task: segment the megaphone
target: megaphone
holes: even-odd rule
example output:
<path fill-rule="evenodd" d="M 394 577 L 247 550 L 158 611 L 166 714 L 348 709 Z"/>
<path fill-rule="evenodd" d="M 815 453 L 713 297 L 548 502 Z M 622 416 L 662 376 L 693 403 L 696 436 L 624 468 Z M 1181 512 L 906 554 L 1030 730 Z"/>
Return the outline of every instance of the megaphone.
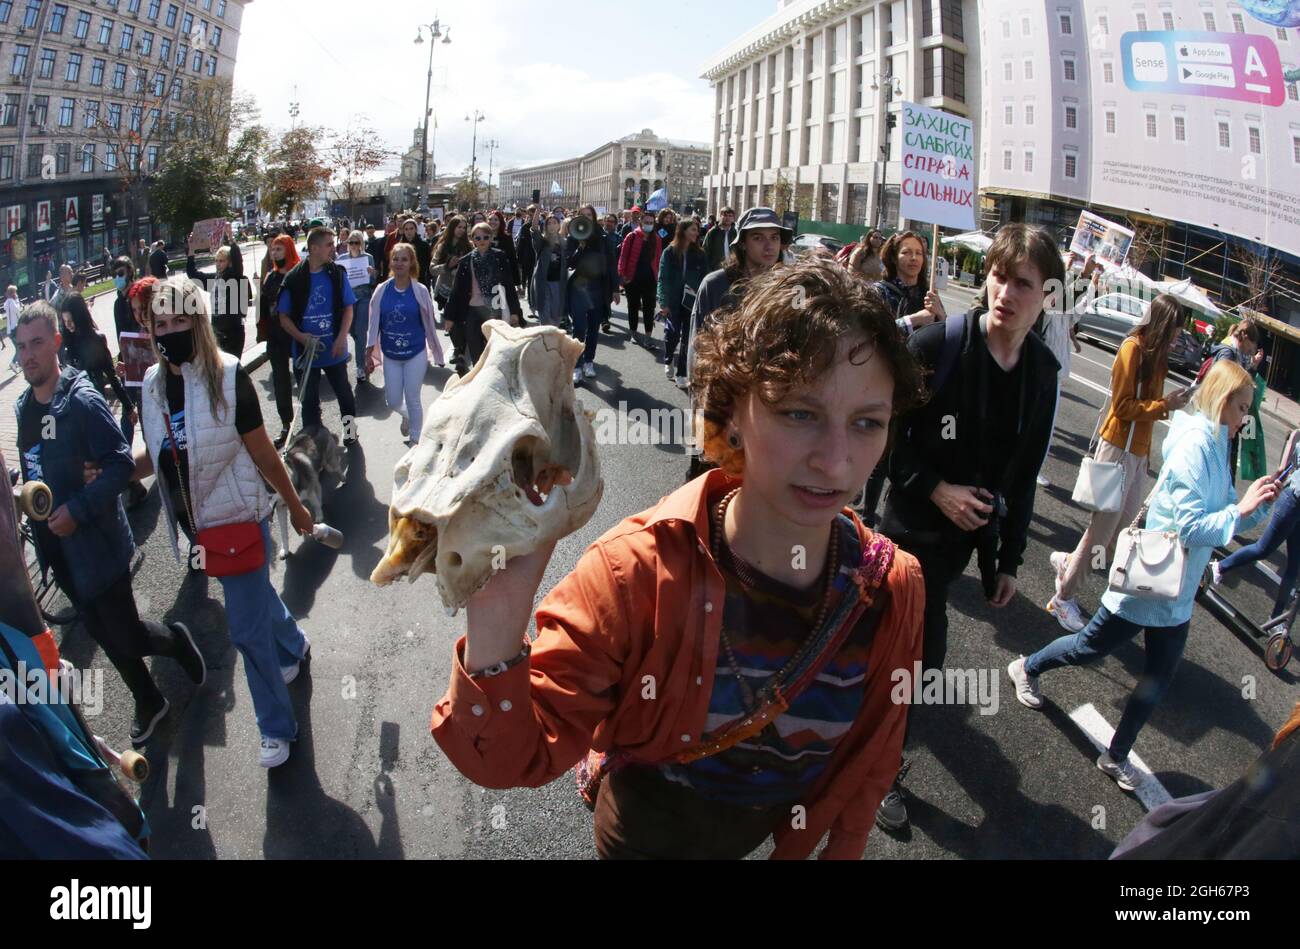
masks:
<path fill-rule="evenodd" d="M 590 218 L 585 215 L 580 214 L 571 220 L 569 228 L 569 234 L 578 241 L 585 241 L 593 235 L 595 228 L 595 224 Z"/>

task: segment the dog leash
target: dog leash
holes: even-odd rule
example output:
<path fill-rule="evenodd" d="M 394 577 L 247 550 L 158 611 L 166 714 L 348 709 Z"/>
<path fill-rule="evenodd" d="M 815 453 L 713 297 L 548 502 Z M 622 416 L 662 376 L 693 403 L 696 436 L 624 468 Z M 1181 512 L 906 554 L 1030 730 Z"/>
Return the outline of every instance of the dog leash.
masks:
<path fill-rule="evenodd" d="M 281 460 L 287 460 L 289 447 L 296 433 L 294 429 L 299 424 L 301 417 L 301 407 L 308 378 L 308 373 L 321 346 L 319 338 L 312 335 L 300 354 L 297 367 L 300 375 L 297 397 L 294 406 L 294 413 L 284 443 L 281 448 Z"/>

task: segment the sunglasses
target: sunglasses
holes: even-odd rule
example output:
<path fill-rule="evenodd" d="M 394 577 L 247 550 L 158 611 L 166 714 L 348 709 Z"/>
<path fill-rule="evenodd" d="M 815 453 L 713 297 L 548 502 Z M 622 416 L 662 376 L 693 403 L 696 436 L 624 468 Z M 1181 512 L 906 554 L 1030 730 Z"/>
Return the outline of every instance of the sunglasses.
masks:
<path fill-rule="evenodd" d="M 472 241 L 477 242 L 489 242 L 493 239 L 489 236 L 483 235 L 476 235 L 471 238 Z"/>
<path fill-rule="evenodd" d="M 361 246 L 362 242 L 358 241 L 349 240 L 347 243 L 351 246 Z"/>

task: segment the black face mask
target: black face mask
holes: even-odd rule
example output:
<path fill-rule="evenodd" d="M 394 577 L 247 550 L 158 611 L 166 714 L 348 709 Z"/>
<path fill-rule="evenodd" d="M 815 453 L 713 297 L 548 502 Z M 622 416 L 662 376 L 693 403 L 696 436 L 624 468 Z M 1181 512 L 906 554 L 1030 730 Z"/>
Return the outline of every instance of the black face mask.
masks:
<path fill-rule="evenodd" d="M 194 341 L 192 328 L 165 334 L 155 336 L 155 345 L 162 356 L 172 365 L 179 366 L 189 361 L 194 355 Z"/>

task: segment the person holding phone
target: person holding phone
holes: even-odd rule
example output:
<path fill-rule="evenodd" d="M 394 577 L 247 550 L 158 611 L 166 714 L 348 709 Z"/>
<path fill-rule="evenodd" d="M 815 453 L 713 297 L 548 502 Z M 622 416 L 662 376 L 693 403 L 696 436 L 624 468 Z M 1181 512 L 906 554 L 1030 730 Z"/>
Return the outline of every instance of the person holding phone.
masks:
<path fill-rule="evenodd" d="M 1300 429 L 1293 429 L 1289 435 L 1274 481 L 1279 487 L 1278 497 L 1269 521 L 1259 539 L 1238 549 L 1221 561 L 1211 560 L 1210 565 L 1212 581 L 1217 586 L 1225 573 L 1270 556 L 1285 541 L 1287 548 L 1286 560 L 1272 615 L 1279 616 L 1289 607 L 1297 580 L 1300 576 L 1300 479 L 1295 478 L 1295 471 L 1300 465 Z"/>
<path fill-rule="evenodd" d="M 1168 370 L 1167 355 L 1179 336 L 1183 315 L 1177 298 L 1163 293 L 1151 302 L 1146 318 L 1122 341 L 1112 367 L 1110 404 L 1100 424 L 1095 461 L 1123 464 L 1123 499 L 1119 512 L 1094 512 L 1073 551 L 1054 551 L 1049 557 L 1056 579 L 1056 590 L 1045 607 L 1065 630 L 1079 633 L 1089 622 L 1075 600 L 1098 548 L 1105 551 L 1109 563 L 1120 526 L 1131 522 L 1147 493 L 1147 468 L 1155 421 L 1165 419 L 1188 403 L 1193 389 L 1185 388 L 1162 395 Z"/>

